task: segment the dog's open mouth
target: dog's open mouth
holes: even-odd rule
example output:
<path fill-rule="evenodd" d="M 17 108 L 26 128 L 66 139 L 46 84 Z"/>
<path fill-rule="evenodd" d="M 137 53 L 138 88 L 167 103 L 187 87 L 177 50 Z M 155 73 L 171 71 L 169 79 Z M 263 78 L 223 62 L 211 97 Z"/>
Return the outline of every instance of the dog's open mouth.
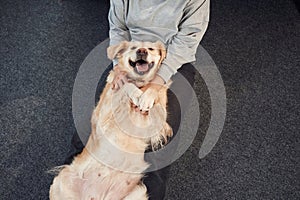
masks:
<path fill-rule="evenodd" d="M 131 60 L 129 60 L 129 65 L 133 67 L 135 72 L 140 75 L 144 75 L 145 74 L 154 66 L 154 62 L 150 62 L 150 63 L 142 59 L 138 60 L 134 62 Z"/>

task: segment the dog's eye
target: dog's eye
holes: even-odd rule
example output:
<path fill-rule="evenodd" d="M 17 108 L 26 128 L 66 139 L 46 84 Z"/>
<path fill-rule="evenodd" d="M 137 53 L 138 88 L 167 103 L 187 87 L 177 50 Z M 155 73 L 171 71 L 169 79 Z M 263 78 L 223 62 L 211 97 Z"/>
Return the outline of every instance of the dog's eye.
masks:
<path fill-rule="evenodd" d="M 134 50 L 138 47 L 133 46 L 135 47 L 131 47 L 131 50 Z"/>
<path fill-rule="evenodd" d="M 152 48 L 148 48 L 148 50 L 153 51 L 155 49 Z"/>

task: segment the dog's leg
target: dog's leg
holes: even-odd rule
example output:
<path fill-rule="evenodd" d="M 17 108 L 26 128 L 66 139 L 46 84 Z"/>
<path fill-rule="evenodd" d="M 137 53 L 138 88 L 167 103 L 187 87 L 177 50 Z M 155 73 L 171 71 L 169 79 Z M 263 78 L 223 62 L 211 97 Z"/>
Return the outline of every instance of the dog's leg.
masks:
<path fill-rule="evenodd" d="M 50 200 L 56 200 L 69 199 L 78 200 L 80 199 L 79 195 L 80 185 L 81 184 L 79 179 L 77 179 L 76 173 L 72 171 L 69 167 L 65 167 L 60 173 L 59 176 L 55 177 L 51 186 L 49 196 Z"/>
<path fill-rule="evenodd" d="M 145 111 L 149 111 L 153 106 L 153 105 L 159 101 L 161 105 L 166 106 L 166 101 L 167 103 L 166 97 L 166 93 L 168 88 L 171 83 L 171 81 L 164 85 L 155 84 L 151 83 L 147 85 L 143 88 L 141 89 L 144 91 L 139 100 L 139 105 L 140 110 Z"/>
<path fill-rule="evenodd" d="M 143 183 L 142 185 L 138 185 L 122 200 L 148 200 L 147 191 L 147 189 L 145 185 Z"/>
<path fill-rule="evenodd" d="M 141 96 L 139 100 L 138 107 L 139 105 L 140 110 L 145 111 L 149 111 L 153 106 L 158 97 L 158 91 L 155 89 L 150 87 L 150 88 L 147 89 Z"/>
<path fill-rule="evenodd" d="M 143 93 L 140 89 L 139 89 L 132 83 L 127 83 L 123 86 L 123 90 L 132 101 L 135 105 L 138 105 L 140 97 Z"/>

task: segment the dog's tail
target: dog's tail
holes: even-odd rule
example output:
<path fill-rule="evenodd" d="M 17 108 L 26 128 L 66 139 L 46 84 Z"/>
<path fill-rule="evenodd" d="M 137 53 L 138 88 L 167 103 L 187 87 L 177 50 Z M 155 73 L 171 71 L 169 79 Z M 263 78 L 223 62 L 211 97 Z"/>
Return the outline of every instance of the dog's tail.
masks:
<path fill-rule="evenodd" d="M 63 165 L 54 167 L 53 168 L 46 171 L 48 174 L 55 175 L 55 176 L 59 174 L 61 170 L 62 171 L 66 166 L 67 165 Z"/>

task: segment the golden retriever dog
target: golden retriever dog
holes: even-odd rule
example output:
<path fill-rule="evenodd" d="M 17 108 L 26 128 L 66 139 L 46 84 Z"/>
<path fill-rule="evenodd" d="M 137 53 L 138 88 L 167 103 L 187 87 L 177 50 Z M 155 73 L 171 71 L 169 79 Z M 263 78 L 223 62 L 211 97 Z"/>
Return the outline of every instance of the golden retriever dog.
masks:
<path fill-rule="evenodd" d="M 50 189 L 50 200 L 137 200 L 141 200 L 148 199 L 146 186 L 142 183 L 143 173 L 150 165 L 144 161 L 144 153 L 147 148 L 155 148 L 165 143 L 172 134 L 172 130 L 166 121 L 167 115 L 166 109 L 168 85 L 157 85 L 150 83 L 160 66 L 162 61 L 165 57 L 166 51 L 163 44 L 159 42 L 130 42 L 124 41 L 117 45 L 111 46 L 107 49 L 108 59 L 118 59 L 118 67 L 111 71 L 107 79 L 107 83 L 100 97 L 100 100 L 93 112 L 91 120 L 92 131 L 87 143 L 82 153 L 74 158 L 73 162 L 69 165 L 64 166 L 59 173 L 54 179 Z M 127 74 L 128 80 L 119 90 L 112 90 L 112 83 L 115 78 L 115 69 Z"/>

